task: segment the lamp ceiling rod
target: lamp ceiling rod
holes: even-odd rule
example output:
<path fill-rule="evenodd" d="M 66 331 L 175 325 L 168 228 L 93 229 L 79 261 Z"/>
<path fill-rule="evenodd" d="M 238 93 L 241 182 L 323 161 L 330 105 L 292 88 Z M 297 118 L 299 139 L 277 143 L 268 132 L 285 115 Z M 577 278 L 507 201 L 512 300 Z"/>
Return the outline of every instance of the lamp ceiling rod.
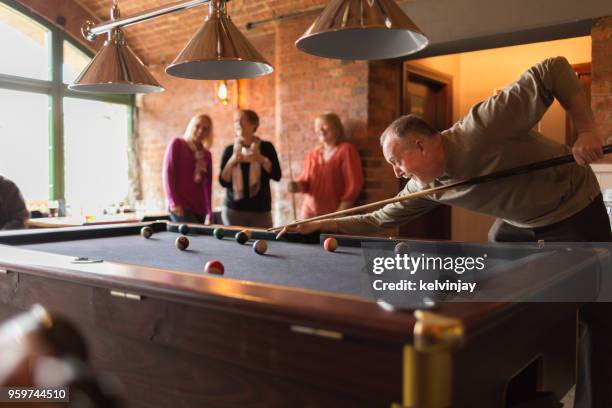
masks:
<path fill-rule="evenodd" d="M 97 36 L 113 29 L 123 27 L 175 12 L 190 9 L 209 2 L 211 0 L 183 0 L 148 10 L 141 13 L 101 23 L 94 25 L 94 23 L 89 21 L 84 24 L 82 28 L 82 33 L 84 37 L 91 41 L 95 40 Z"/>

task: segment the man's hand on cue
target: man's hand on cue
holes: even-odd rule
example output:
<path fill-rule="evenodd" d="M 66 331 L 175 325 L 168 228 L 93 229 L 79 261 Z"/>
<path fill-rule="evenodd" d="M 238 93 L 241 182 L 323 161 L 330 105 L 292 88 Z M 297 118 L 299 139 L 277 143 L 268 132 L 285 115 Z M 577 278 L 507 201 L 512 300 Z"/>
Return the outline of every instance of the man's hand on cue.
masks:
<path fill-rule="evenodd" d="M 333 218 L 328 220 L 323 220 L 310 222 L 302 224 L 295 226 L 286 226 L 277 234 L 276 239 L 278 239 L 283 236 L 286 232 L 298 233 L 305 235 L 318 231 L 323 232 L 337 232 L 336 222 Z"/>
<path fill-rule="evenodd" d="M 592 130 L 584 131 L 579 132 L 579 136 L 572 148 L 572 152 L 576 161 L 580 165 L 587 165 L 602 158 L 603 158 L 603 132 L 597 127 Z"/>

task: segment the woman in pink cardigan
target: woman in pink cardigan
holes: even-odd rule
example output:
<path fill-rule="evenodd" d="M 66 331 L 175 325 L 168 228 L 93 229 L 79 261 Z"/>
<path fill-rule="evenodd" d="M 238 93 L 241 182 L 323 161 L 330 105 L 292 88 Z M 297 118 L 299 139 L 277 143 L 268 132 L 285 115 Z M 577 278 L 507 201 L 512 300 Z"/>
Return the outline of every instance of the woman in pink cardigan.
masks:
<path fill-rule="evenodd" d="M 319 146 L 308 152 L 305 158 L 302 170 L 295 183 L 291 184 L 289 188 L 291 192 L 298 192 L 306 194 L 301 211 L 301 218 L 308 218 L 352 207 L 363 186 L 363 177 L 360 157 L 356 149 L 352 144 L 345 141 L 344 129 L 340 119 L 335 113 L 327 113 L 315 118 L 315 131 L 319 140 Z"/>
<path fill-rule="evenodd" d="M 210 223 L 212 219 L 211 191 L 212 179 L 212 159 L 209 149 L 212 143 L 212 121 L 208 115 L 201 114 L 193 117 L 186 128 L 182 138 L 173 138 L 168 145 L 165 156 L 163 170 L 164 187 L 171 219 L 175 222 L 204 223 Z"/>

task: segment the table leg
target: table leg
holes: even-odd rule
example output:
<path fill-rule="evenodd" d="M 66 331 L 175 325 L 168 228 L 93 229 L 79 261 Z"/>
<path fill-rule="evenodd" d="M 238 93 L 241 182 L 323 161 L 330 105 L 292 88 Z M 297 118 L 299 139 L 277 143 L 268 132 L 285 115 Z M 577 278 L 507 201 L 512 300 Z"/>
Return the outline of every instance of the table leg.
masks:
<path fill-rule="evenodd" d="M 419 310 L 414 313 L 417 320 L 414 329 L 414 344 L 405 346 L 403 352 L 403 400 L 402 404 L 393 403 L 391 408 L 447 408 L 452 406 L 452 363 L 454 350 L 462 343 L 464 336 L 464 326 L 459 320 L 453 319 L 428 311 Z"/>

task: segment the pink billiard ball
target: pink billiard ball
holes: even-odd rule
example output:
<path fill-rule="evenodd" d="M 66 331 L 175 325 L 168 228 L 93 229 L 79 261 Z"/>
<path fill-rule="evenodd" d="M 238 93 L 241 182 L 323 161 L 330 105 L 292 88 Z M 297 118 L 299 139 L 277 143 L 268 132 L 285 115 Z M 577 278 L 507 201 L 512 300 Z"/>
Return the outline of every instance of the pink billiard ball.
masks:
<path fill-rule="evenodd" d="M 334 237 L 330 236 L 325 239 L 325 240 L 323 245 L 325 250 L 330 252 L 334 252 L 337 248 L 338 246 L 338 242 Z"/>
<path fill-rule="evenodd" d="M 222 263 L 218 260 L 211 260 L 206 263 L 205 268 L 205 272 L 212 274 L 223 275 L 224 273 L 224 267 Z"/>

